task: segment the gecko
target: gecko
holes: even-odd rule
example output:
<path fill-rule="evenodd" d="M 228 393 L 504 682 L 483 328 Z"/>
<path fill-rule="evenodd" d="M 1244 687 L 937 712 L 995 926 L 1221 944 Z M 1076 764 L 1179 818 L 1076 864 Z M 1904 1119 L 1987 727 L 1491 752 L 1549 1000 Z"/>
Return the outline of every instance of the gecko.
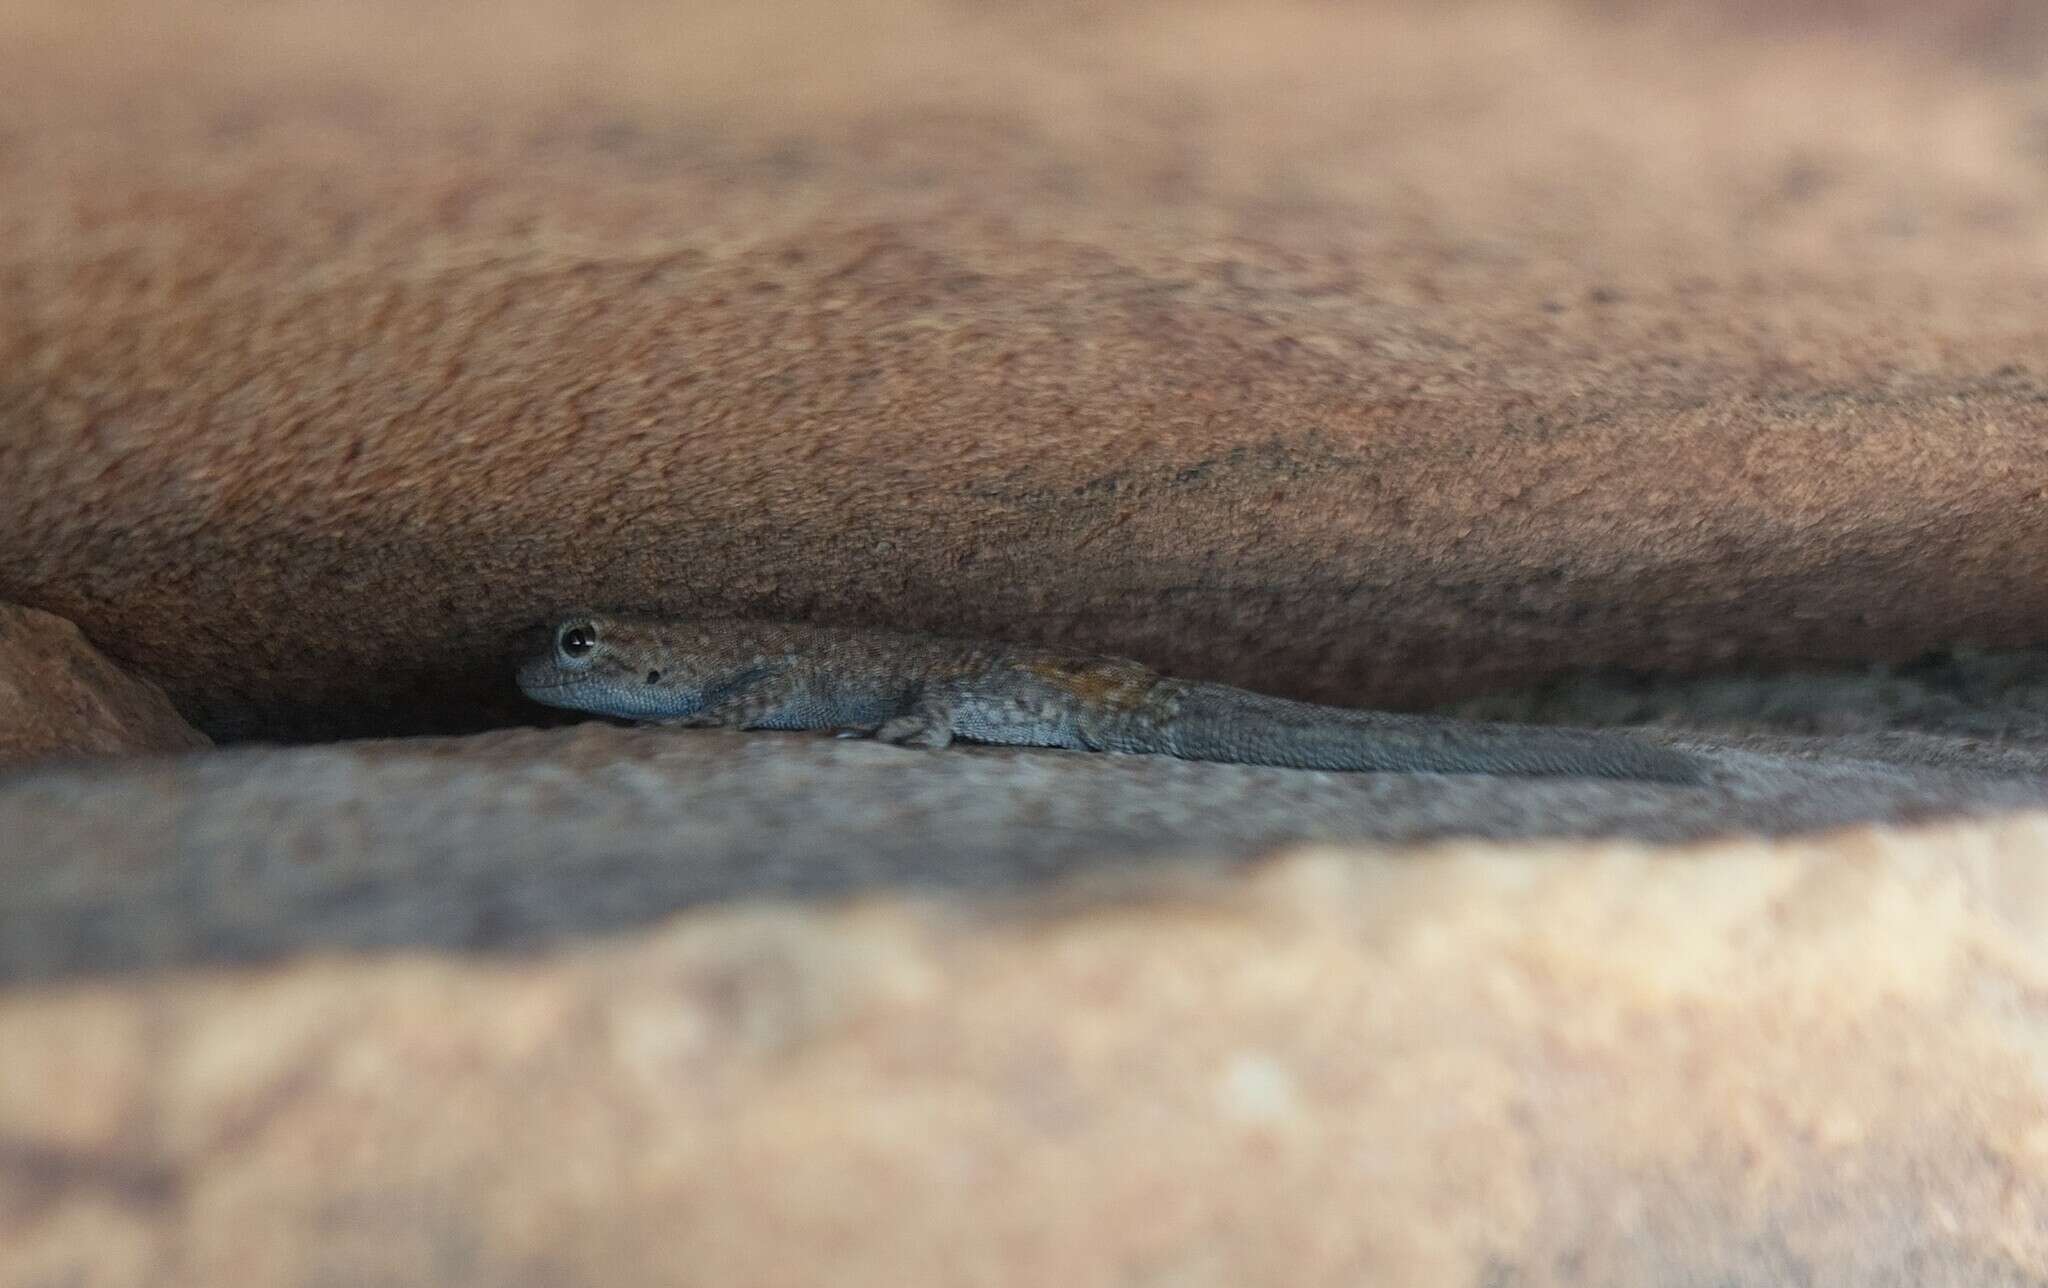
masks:
<path fill-rule="evenodd" d="M 731 619 L 686 621 L 581 613 L 556 623 L 544 648 L 521 665 L 516 679 L 525 696 L 542 704 L 645 724 L 737 730 L 828 731 L 910 747 L 943 748 L 955 742 L 1171 756 L 1189 760 L 1337 771 L 1572 776 L 1696 785 L 1707 778 L 1699 758 L 1620 733 L 1492 723 L 1317 705 L 1214 683 L 1170 678 L 1135 661 L 1027 645 L 894 631 Z"/>

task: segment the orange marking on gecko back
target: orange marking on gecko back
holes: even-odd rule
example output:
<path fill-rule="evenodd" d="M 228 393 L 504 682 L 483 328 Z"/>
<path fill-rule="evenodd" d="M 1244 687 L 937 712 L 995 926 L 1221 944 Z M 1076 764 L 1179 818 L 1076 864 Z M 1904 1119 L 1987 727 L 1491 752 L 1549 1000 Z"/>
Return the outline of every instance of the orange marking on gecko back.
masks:
<path fill-rule="evenodd" d="M 1155 673 L 1134 663 L 1104 660 L 1041 659 L 1022 664 L 1020 669 L 1088 705 L 1113 710 L 1132 710 L 1140 705 L 1159 679 Z"/>

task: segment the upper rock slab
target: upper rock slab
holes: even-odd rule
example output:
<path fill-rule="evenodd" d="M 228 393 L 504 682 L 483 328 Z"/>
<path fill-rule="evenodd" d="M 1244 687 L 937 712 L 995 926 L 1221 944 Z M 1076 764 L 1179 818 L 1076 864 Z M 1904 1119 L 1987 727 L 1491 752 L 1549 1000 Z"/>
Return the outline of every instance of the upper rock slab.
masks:
<path fill-rule="evenodd" d="M 1347 703 L 1419 703 L 1529 680 L 1576 662 L 1690 671 L 1736 662 L 1898 657 L 1944 642 L 2032 643 L 2048 620 L 2048 184 L 2037 82 L 2047 22 L 2028 4 L 1002 5 L 876 0 L 796 5 L 497 3 L 227 7 L 176 0 L 86 6 L 29 0 L 0 15 L 10 81 L 0 161 L 0 503 L 0 595 L 61 613 L 154 674 L 209 731 L 285 735 L 468 728 L 515 717 L 505 664 L 514 632 L 568 605 L 750 613 L 1018 636 L 1130 654 L 1170 669 Z"/>

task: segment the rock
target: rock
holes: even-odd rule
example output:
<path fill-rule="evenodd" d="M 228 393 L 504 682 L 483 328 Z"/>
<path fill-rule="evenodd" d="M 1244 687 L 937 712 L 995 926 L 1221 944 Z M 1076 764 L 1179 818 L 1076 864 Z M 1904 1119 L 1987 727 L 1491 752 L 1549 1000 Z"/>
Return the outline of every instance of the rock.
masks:
<path fill-rule="evenodd" d="M 157 686 L 116 666 L 93 647 L 72 623 L 36 610 L 0 603 L 0 771 L 40 759 L 182 751 L 209 745 L 209 740 L 186 725 Z"/>
<path fill-rule="evenodd" d="M 0 784 L 0 833 L 20 843 L 0 860 L 0 980 L 270 959 L 318 949 L 524 949 L 643 926 L 674 911 L 716 903 L 821 899 L 893 890 L 1008 898 L 1062 878 L 1088 879 L 1104 898 L 1130 883 L 1232 868 L 1284 844 L 1416 845 L 1456 838 L 1625 838 L 1668 845 L 1739 832 L 1771 835 L 2048 807 L 2048 748 L 1904 734 L 1858 740 L 1677 738 L 1713 766 L 1709 785 L 1682 788 L 1583 780 L 1314 773 L 1136 757 L 958 747 L 939 753 L 813 736 L 619 729 L 595 723 L 570 729 L 308 748 L 238 750 L 176 761 L 46 770 Z"/>
<path fill-rule="evenodd" d="M 2048 816 L 1940 828 L 1710 843 L 1680 852 L 1625 843 L 1296 854 L 1250 873 L 1126 899 L 992 909 L 902 894 L 833 907 L 728 907 L 516 959 L 453 951 L 310 957 L 267 968 L 114 975 L 0 993 L 0 1270 L 7 1282 L 579 1284 L 1243 1284 L 2048 1283 L 2048 952 Z"/>
<path fill-rule="evenodd" d="M 472 729 L 522 718 L 506 674 L 515 633 L 570 605 L 771 615 L 1016 636 L 1134 655 L 1174 671 L 1366 705 L 1434 703 L 1602 663 L 1664 671 L 1908 656 L 1940 643 L 2035 644 L 2048 617 L 2044 195 L 2038 106 L 2011 79 L 2048 52 L 2036 7 L 1983 0 L 1937 6 L 1588 3 L 1117 5 L 1085 13 L 937 0 L 844 0 L 686 19 L 657 3 L 460 2 L 370 18 L 312 0 L 246 5 L 27 2 L 4 21 L 24 42 L 1 146 L 0 423 L 8 426 L 0 510 L 26 539 L 0 544 L 0 595 L 61 613 L 153 676 L 209 732 L 273 736 Z"/>

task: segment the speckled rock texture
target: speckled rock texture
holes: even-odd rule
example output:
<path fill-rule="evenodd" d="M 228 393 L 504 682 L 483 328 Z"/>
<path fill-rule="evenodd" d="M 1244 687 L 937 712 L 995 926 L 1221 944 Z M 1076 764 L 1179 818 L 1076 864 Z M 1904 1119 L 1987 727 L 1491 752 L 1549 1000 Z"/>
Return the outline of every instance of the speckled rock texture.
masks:
<path fill-rule="evenodd" d="M 185 723 L 159 688 L 112 663 L 83 638 L 75 625 L 49 614 L 0 602 L 0 771 L 42 760 L 184 751 L 210 745 L 209 740 Z"/>
<path fill-rule="evenodd" d="M 1072 4 L 907 0 L 372 3 L 16 0 L 0 17 L 9 88 L 0 140 L 0 596 L 60 613 L 150 675 L 208 732 L 281 736 L 469 729 L 517 718 L 503 664 L 514 632 L 567 605 L 816 618 L 1085 645 L 1191 674 L 1366 705 L 1430 703 L 1610 662 L 1660 671 L 1911 655 L 1946 643 L 2036 644 L 2048 626 L 2048 143 L 2048 19 L 2028 0 L 1889 0 Z"/>

